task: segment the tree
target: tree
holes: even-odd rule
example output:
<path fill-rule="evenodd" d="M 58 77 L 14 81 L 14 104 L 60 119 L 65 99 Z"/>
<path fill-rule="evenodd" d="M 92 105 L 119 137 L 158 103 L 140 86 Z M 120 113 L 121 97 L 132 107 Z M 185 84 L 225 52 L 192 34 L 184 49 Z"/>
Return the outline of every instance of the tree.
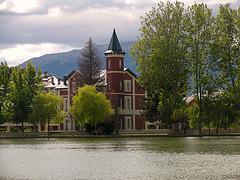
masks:
<path fill-rule="evenodd" d="M 91 124 L 95 129 L 95 134 L 97 134 L 97 127 L 96 129 L 97 124 L 102 122 L 112 114 L 112 109 L 110 101 L 109 101 L 103 93 L 99 92 L 97 92 L 95 87 L 86 85 L 85 87 L 79 88 L 77 93 L 73 98 L 73 104 L 71 108 L 71 112 L 76 122 L 82 125 L 89 124 Z"/>
<path fill-rule="evenodd" d="M 240 86 L 237 86 L 237 81 L 239 81 L 239 75 L 240 49 L 240 41 L 238 25 L 238 18 L 239 16 L 237 10 L 230 8 L 228 4 L 226 5 L 220 5 L 219 13 L 216 18 L 214 33 L 215 32 L 213 47 L 213 52 L 217 59 L 219 69 L 220 73 L 220 77 L 223 83 L 222 88 L 225 92 L 229 92 L 226 95 L 230 105 L 234 108 L 240 111 Z"/>
<path fill-rule="evenodd" d="M 63 121 L 63 119 L 66 115 L 66 113 L 61 110 L 62 100 L 60 97 L 53 93 L 42 93 L 44 92 L 40 93 L 36 96 L 34 97 L 32 106 L 31 121 L 36 125 L 37 123 L 44 124 L 48 123 L 48 137 L 50 134 L 50 124 L 51 122 L 58 123 Z"/>
<path fill-rule="evenodd" d="M 141 27 L 140 29 L 141 33 L 140 38 L 136 44 L 132 47 L 131 53 L 136 61 L 140 75 L 139 80 L 140 84 L 144 87 L 150 97 L 156 94 L 158 95 L 159 107 L 158 109 L 160 114 L 161 121 L 167 123 L 170 127 L 172 123 L 172 115 L 175 109 L 182 105 L 184 96 L 187 94 L 187 82 L 188 64 L 186 56 L 188 45 L 187 43 L 189 19 L 184 8 L 184 4 L 179 2 L 171 3 L 170 2 L 164 3 L 161 2 L 142 18 Z M 152 106 L 144 106 L 148 108 Z"/>
<path fill-rule="evenodd" d="M 100 62 L 95 45 L 90 37 L 85 46 L 81 51 L 81 55 L 78 63 L 79 65 L 79 69 L 81 74 L 81 78 L 82 84 L 93 85 L 94 85 L 99 81 L 100 77 L 100 70 L 101 66 Z"/>
<path fill-rule="evenodd" d="M 7 110 L 9 102 L 8 98 L 10 89 L 9 86 L 10 81 L 11 71 L 7 64 L 8 63 L 1 63 L 0 66 L 0 124 L 6 121 L 7 117 Z"/>
<path fill-rule="evenodd" d="M 189 31 L 189 47 L 188 56 L 190 60 L 191 64 L 191 74 L 192 78 L 193 93 L 196 94 L 197 100 L 199 104 L 199 114 L 198 125 L 199 133 L 201 136 L 202 123 L 204 116 L 205 107 L 204 103 L 204 99 L 207 95 L 207 93 L 211 93 L 213 78 L 214 69 L 214 65 L 211 60 L 210 55 L 210 45 L 212 37 L 212 29 L 213 19 L 211 9 L 208 8 L 206 4 L 196 4 L 196 3 L 188 8 L 188 15 L 190 20 Z"/>
<path fill-rule="evenodd" d="M 41 72 L 36 73 L 36 71 L 33 65 L 29 63 L 25 69 L 21 69 L 20 67 L 15 67 L 12 72 L 12 74 L 10 86 L 10 95 L 9 95 L 11 103 L 11 110 L 13 114 L 13 122 L 22 124 L 22 132 L 24 132 L 24 122 L 28 122 L 29 118 L 29 115 L 32 111 L 32 105 L 33 99 L 38 93 L 41 88 Z"/>

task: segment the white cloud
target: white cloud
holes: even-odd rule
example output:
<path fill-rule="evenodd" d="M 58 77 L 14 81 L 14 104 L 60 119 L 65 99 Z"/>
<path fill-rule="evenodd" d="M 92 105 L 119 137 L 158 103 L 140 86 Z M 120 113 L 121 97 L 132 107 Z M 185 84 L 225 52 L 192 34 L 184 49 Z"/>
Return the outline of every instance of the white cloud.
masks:
<path fill-rule="evenodd" d="M 0 41 L 0 60 L 4 58 L 7 60 L 10 65 L 16 65 L 32 57 L 43 55 L 47 53 L 70 50 L 73 47 L 65 44 L 79 44 L 79 46 L 83 44 L 87 41 L 88 37 L 92 37 L 95 43 L 108 43 L 113 29 L 115 26 L 120 41 L 132 41 L 136 40 L 139 32 L 138 30 L 140 26 L 140 16 L 142 16 L 160 1 L 158 0 L 74 0 L 0 0 L 0 11 L 13 12 L 12 14 L 10 13 L 0 14 L 0 32 L 1 36 Z M 239 0 L 179 0 L 190 6 L 193 2 L 202 3 L 206 3 L 213 9 L 217 7 L 217 4 L 235 3 L 235 6 L 239 5 Z M 41 43 L 43 42 L 52 42 L 50 43 Z M 176 0 L 171 0 L 169 1 L 173 2 Z M 162 1 L 167 2 L 167 0 L 163 0 Z"/>
<path fill-rule="evenodd" d="M 7 0 L 3 1 L 0 5 L 0 10 L 10 11 L 12 12 L 21 13 L 25 13 L 30 12 L 37 9 L 40 5 L 40 1 L 36 0 Z"/>
<path fill-rule="evenodd" d="M 40 44 L 19 44 L 12 46 L 14 47 L 9 47 L 5 49 L 1 49 L 0 52 L 0 61 L 6 61 L 9 65 L 10 66 L 14 66 L 22 63 L 27 60 L 31 58 L 40 56 L 45 54 L 52 53 L 68 51 L 74 49 L 74 47 L 69 46 L 61 44 L 47 43 L 42 43 Z"/>

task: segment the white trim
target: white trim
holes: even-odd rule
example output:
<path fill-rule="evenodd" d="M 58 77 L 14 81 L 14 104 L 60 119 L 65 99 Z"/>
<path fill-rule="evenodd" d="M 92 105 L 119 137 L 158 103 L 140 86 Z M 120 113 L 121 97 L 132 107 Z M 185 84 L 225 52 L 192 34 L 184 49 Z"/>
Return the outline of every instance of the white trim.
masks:
<path fill-rule="evenodd" d="M 135 94 L 135 96 L 145 96 L 145 94 Z"/>
<path fill-rule="evenodd" d="M 132 110 L 120 109 L 119 112 L 120 115 L 141 115 L 141 114 L 143 110 Z"/>
<path fill-rule="evenodd" d="M 108 54 L 104 56 L 108 57 L 124 57 L 124 55 L 120 54 Z"/>
<path fill-rule="evenodd" d="M 127 93 L 123 92 L 117 93 L 111 92 L 107 92 L 107 94 L 111 94 L 120 95 L 132 95 L 132 93 Z"/>
<path fill-rule="evenodd" d="M 118 71 L 107 71 L 107 74 L 114 73 L 126 74 L 125 73 L 125 72 L 120 70 Z"/>

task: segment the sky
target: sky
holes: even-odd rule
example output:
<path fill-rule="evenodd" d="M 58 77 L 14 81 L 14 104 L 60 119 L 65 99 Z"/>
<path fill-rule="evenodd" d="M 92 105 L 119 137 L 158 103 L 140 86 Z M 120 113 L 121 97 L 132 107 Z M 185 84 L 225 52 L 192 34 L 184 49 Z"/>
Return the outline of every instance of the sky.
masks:
<path fill-rule="evenodd" d="M 160 1 L 156 0 L 0 0 L 0 61 L 5 61 L 11 66 L 17 65 L 31 58 L 46 54 L 60 52 L 68 51 L 73 49 L 82 48 L 89 37 L 92 37 L 94 42 L 97 44 L 109 43 L 113 28 L 115 28 L 120 41 L 133 41 L 138 40 L 140 23 L 140 18 Z M 200 3 L 207 3 L 212 9 L 217 9 L 218 4 L 230 3 L 234 7 L 240 6 L 240 0 L 182 0 L 186 5 L 190 5 L 195 2 Z"/>

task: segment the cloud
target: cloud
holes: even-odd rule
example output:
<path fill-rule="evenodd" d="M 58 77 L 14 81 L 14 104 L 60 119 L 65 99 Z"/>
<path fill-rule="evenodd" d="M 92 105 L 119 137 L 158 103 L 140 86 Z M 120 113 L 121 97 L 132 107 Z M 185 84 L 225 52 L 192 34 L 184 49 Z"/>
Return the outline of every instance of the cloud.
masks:
<path fill-rule="evenodd" d="M 34 10 L 40 6 L 40 1 L 32 0 L 5 0 L 7 1 L 3 1 L 0 5 L 0 11 L 9 11 L 19 13 L 23 13 L 30 12 Z"/>
<path fill-rule="evenodd" d="M 7 48 L 3 49 L 0 50 L 0 61 L 2 62 L 6 61 L 7 62 L 9 66 L 14 66 L 18 64 L 20 64 L 29 59 L 33 57 L 37 57 L 45 54 L 52 53 L 68 51 L 73 49 L 76 47 L 68 46 L 67 46 L 63 44 L 43 43 L 39 44 L 17 44 L 13 46 L 9 45 L 6 45 Z"/>
<path fill-rule="evenodd" d="M 53 49 L 57 52 L 65 48 L 62 47 L 81 47 L 88 39 L 88 37 L 92 37 L 95 43 L 108 43 L 113 29 L 115 26 L 120 41 L 133 41 L 137 39 L 139 32 L 138 30 L 140 26 L 140 16 L 142 16 L 160 1 L 158 0 L 148 0 L 146 1 L 136 0 L 55 0 L 0 0 L 0 48 L 1 56 L 8 58 L 13 65 L 15 60 L 16 64 L 34 56 L 49 53 L 48 48 Z M 206 3 L 216 11 L 219 3 L 231 3 L 233 7 L 239 7 L 239 0 L 182 0 L 187 6 L 196 2 Z M 32 47 L 38 47 L 42 50 L 33 50 L 40 53 L 32 53 Z M 42 47 L 46 44 L 46 48 Z M 173 2 L 176 0 L 169 0 Z"/>

